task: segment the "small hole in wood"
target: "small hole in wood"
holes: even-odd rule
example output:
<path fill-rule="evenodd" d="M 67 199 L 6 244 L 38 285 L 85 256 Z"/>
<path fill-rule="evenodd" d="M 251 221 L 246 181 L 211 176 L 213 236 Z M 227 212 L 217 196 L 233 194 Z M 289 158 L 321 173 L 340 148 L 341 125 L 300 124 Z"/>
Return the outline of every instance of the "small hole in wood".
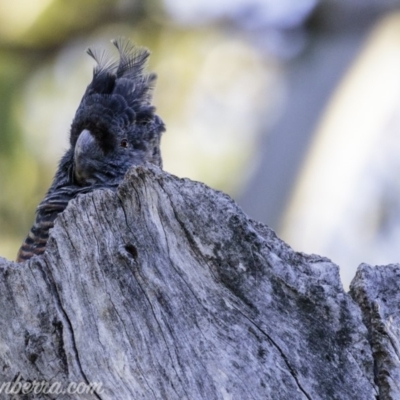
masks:
<path fill-rule="evenodd" d="M 132 244 L 129 243 L 125 245 L 126 252 L 127 251 L 132 257 L 132 258 L 136 260 L 138 256 L 138 251 L 136 247 Z"/>

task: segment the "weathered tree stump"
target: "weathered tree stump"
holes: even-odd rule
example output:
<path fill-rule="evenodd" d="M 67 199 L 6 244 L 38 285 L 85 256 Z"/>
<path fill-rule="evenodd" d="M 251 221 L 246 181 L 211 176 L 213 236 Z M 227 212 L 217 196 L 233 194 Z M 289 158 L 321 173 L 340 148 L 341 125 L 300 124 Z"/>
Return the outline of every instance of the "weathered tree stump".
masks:
<path fill-rule="evenodd" d="M 296 253 L 267 227 L 248 218 L 229 197 L 200 183 L 174 177 L 154 167 L 138 167 L 131 170 L 117 192 L 99 190 L 73 200 L 57 220 L 44 255 L 19 264 L 0 259 L 0 385 L 12 382 L 25 383 L 43 381 L 66 388 L 72 383 L 102 383 L 95 393 L 77 394 L 31 393 L 13 398 L 64 399 L 274 399 L 377 399 L 399 399 L 399 301 L 399 267 L 373 269 L 363 265 L 352 285 L 352 297 L 343 291 L 337 266 L 324 257 Z M 11 398 L 2 392 L 0 398 Z"/>

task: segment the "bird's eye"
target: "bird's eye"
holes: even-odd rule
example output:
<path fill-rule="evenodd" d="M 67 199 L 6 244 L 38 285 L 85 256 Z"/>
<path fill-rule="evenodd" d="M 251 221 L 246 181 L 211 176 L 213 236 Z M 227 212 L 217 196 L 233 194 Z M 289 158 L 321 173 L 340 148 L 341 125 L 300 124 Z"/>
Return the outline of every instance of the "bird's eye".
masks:
<path fill-rule="evenodd" d="M 128 140 L 125 139 L 121 140 L 121 144 L 120 142 L 121 147 L 125 148 L 129 147 L 129 145 Z"/>

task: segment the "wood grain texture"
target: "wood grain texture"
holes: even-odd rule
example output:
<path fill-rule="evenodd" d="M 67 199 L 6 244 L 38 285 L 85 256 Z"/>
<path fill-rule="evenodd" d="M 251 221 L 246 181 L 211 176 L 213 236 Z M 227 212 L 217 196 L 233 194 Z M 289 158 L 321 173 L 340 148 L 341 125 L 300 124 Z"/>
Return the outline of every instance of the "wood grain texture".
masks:
<path fill-rule="evenodd" d="M 366 264 L 361 264 L 358 269 L 356 276 L 352 282 L 350 290 L 351 295 L 361 308 L 364 322 L 368 329 L 370 342 L 372 347 L 375 364 L 375 379 L 379 388 L 379 399 L 387 399 L 394 400 L 400 398 L 400 283 L 400 264 L 393 265 L 372 267 Z"/>
<path fill-rule="evenodd" d="M 73 200 L 57 219 L 44 255 L 20 264 L 0 260 L 0 383 L 11 380 L 20 372 L 24 379 L 69 382 L 102 382 L 105 393 L 78 398 L 130 399 L 376 399 L 378 389 L 374 383 L 374 360 L 360 309 L 342 287 L 337 266 L 324 257 L 296 253 L 265 226 L 249 219 L 229 197 L 200 183 L 174 177 L 155 167 L 138 167 L 130 170 L 118 191 L 98 190 Z"/>

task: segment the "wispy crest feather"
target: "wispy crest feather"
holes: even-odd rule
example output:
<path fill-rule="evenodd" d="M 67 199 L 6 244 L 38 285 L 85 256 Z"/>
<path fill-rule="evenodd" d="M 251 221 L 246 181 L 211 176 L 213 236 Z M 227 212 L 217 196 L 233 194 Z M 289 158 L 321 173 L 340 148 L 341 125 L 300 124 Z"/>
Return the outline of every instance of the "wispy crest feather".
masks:
<path fill-rule="evenodd" d="M 97 64 L 94 68 L 94 76 L 96 76 L 101 73 L 107 71 L 114 71 L 119 63 L 117 61 L 113 60 L 109 53 L 104 49 L 96 49 L 88 48 L 86 52 L 89 56 L 95 60 Z"/>
<path fill-rule="evenodd" d="M 145 48 L 137 47 L 128 40 L 124 38 L 113 39 L 112 42 L 117 49 L 120 57 L 119 62 L 113 59 L 105 49 L 96 49 L 88 48 L 86 53 L 95 60 L 97 64 L 94 69 L 94 76 L 106 71 L 115 75 L 116 78 L 122 78 L 135 79 L 140 77 L 145 73 L 143 72 L 150 54 L 150 52 Z"/>
<path fill-rule="evenodd" d="M 132 43 L 125 39 L 121 38 L 112 41 L 118 51 L 120 56 L 120 60 L 116 74 L 118 78 L 124 77 L 134 79 L 142 75 L 148 58 L 150 56 L 150 52 L 144 48 L 136 48 Z"/>
<path fill-rule="evenodd" d="M 137 47 L 128 40 L 123 38 L 112 40 L 113 45 L 117 48 L 119 55 L 119 60 L 112 59 L 108 53 L 104 50 L 93 49 L 89 48 L 87 52 L 97 63 L 93 72 L 93 80 L 88 88 L 90 93 L 111 93 L 120 94 L 125 97 L 129 105 L 135 109 L 143 105 L 150 104 L 156 76 L 154 73 L 146 73 L 144 70 L 146 66 L 150 53 L 146 48 Z"/>

